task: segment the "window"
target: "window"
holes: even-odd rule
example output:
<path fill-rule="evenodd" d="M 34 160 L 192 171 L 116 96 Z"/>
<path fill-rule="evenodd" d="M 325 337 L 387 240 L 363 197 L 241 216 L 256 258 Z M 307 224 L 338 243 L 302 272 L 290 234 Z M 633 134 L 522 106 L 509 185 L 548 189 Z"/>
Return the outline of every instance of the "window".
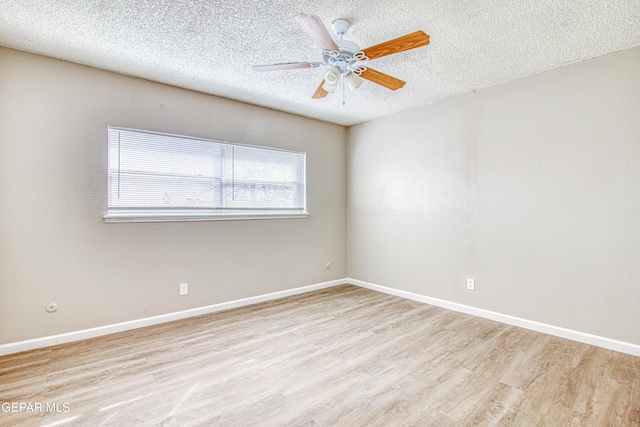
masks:
<path fill-rule="evenodd" d="M 106 222 L 129 221 L 165 221 L 262 218 L 307 217 L 305 202 L 305 154 L 285 150 L 219 142 L 210 140 L 114 127 L 108 127 L 108 214 L 104 217 Z"/>

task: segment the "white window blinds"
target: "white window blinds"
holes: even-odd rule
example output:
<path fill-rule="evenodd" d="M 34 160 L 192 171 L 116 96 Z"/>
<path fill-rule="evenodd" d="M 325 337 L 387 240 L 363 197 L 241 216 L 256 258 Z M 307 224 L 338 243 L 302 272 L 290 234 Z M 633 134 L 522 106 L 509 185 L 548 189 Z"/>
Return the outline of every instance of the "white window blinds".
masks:
<path fill-rule="evenodd" d="M 305 214 L 305 154 L 296 152 L 268 148 L 226 143 L 209 140 L 137 130 L 108 127 L 108 214 L 104 218 L 168 218 L 206 219 L 212 216 L 274 215 Z"/>

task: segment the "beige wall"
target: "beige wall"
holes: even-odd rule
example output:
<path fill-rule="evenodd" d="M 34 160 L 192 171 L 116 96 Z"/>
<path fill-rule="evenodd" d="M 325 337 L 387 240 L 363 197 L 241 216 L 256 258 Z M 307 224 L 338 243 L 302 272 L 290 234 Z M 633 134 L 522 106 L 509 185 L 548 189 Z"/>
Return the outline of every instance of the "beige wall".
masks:
<path fill-rule="evenodd" d="M 350 277 L 382 285 L 640 345 L 640 47 L 580 63 L 352 127 L 348 134 L 348 232 Z M 467 276 L 476 279 L 476 292 L 465 290 Z"/>
<path fill-rule="evenodd" d="M 0 344 L 152 316 L 346 277 L 346 128 L 47 58 L 0 47 Z M 106 125 L 122 126 L 307 152 L 308 198 L 309 219 L 106 224 L 101 220 L 106 208 Z M 189 282 L 190 295 L 178 297 L 178 284 Z M 52 315 L 44 311 L 46 302 L 58 303 L 58 311 Z M 330 271 L 324 267 L 327 262 L 333 263 Z"/>
<path fill-rule="evenodd" d="M 0 344 L 153 316 L 345 277 L 349 277 L 640 345 L 640 120 L 640 48 L 563 68 L 352 127 L 347 131 L 342 127 L 0 47 Z M 101 220 L 106 208 L 106 125 L 123 126 L 308 152 L 308 219 L 124 224 L 106 224 Z M 190 283 L 190 296 L 178 297 L 178 283 Z M 477 291 L 465 291 L 465 277 L 476 278 Z M 56 302 L 60 307 L 54 315 L 44 312 L 46 302 Z"/>

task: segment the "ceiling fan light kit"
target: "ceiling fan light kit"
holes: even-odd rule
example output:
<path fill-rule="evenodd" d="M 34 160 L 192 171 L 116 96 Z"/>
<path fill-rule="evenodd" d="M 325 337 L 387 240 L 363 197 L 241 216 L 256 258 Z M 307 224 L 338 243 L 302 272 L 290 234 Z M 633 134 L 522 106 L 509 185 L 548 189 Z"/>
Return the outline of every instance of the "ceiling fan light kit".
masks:
<path fill-rule="evenodd" d="M 327 70 L 324 75 L 324 79 L 327 84 L 334 85 L 338 83 L 338 80 L 340 76 L 341 72 L 340 68 L 337 66 L 333 66 Z"/>
<path fill-rule="evenodd" d="M 371 69 L 367 65 L 369 60 L 424 46 L 429 45 L 429 36 L 422 31 L 419 31 L 361 50 L 357 44 L 343 38 L 350 27 L 350 23 L 343 19 L 338 19 L 332 22 L 332 29 L 338 40 L 333 39 L 319 17 L 315 15 L 303 13 L 295 17 L 302 27 L 322 50 L 322 62 L 300 62 L 253 66 L 254 71 L 270 71 L 305 68 L 330 67 L 324 74 L 323 80 L 313 96 L 314 99 L 323 98 L 329 93 L 335 93 L 340 79 L 352 90 L 359 88 L 365 79 L 395 91 L 404 86 L 405 82 L 399 79 Z"/>
<path fill-rule="evenodd" d="M 358 76 L 355 72 L 350 72 L 344 76 L 344 80 L 349 88 L 352 90 L 354 90 L 360 87 L 363 82 L 363 79 Z"/>
<path fill-rule="evenodd" d="M 322 86 L 324 90 L 330 93 L 335 93 L 339 81 L 341 70 L 336 66 L 330 68 L 325 72 L 324 77 L 324 82 Z"/>

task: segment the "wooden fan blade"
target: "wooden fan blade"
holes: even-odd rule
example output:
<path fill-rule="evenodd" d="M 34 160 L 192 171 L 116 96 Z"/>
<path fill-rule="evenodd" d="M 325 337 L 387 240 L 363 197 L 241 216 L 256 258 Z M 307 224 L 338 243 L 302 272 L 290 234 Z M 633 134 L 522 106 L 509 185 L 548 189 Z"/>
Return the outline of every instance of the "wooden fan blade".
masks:
<path fill-rule="evenodd" d="M 361 73 L 360 76 L 365 79 L 383 86 L 392 90 L 396 90 L 403 87 L 405 84 L 405 82 L 401 80 L 378 71 L 368 68 L 367 70 Z"/>
<path fill-rule="evenodd" d="M 324 50 L 339 50 L 339 48 L 322 22 L 320 18 L 317 15 L 301 13 L 295 17 L 301 25 L 309 34 L 320 48 Z"/>
<path fill-rule="evenodd" d="M 327 96 L 328 92 L 323 88 L 324 80 L 323 80 L 312 97 L 312 98 L 317 99 L 323 98 Z"/>
<path fill-rule="evenodd" d="M 385 56 L 428 45 L 430 40 L 429 35 L 420 30 L 410 34 L 364 49 L 363 52 L 369 59 L 373 59 Z"/>
<path fill-rule="evenodd" d="M 307 62 L 297 62 L 295 63 L 282 63 L 267 65 L 263 65 L 253 66 L 253 71 L 271 71 L 293 69 L 312 68 L 312 64 Z"/>

